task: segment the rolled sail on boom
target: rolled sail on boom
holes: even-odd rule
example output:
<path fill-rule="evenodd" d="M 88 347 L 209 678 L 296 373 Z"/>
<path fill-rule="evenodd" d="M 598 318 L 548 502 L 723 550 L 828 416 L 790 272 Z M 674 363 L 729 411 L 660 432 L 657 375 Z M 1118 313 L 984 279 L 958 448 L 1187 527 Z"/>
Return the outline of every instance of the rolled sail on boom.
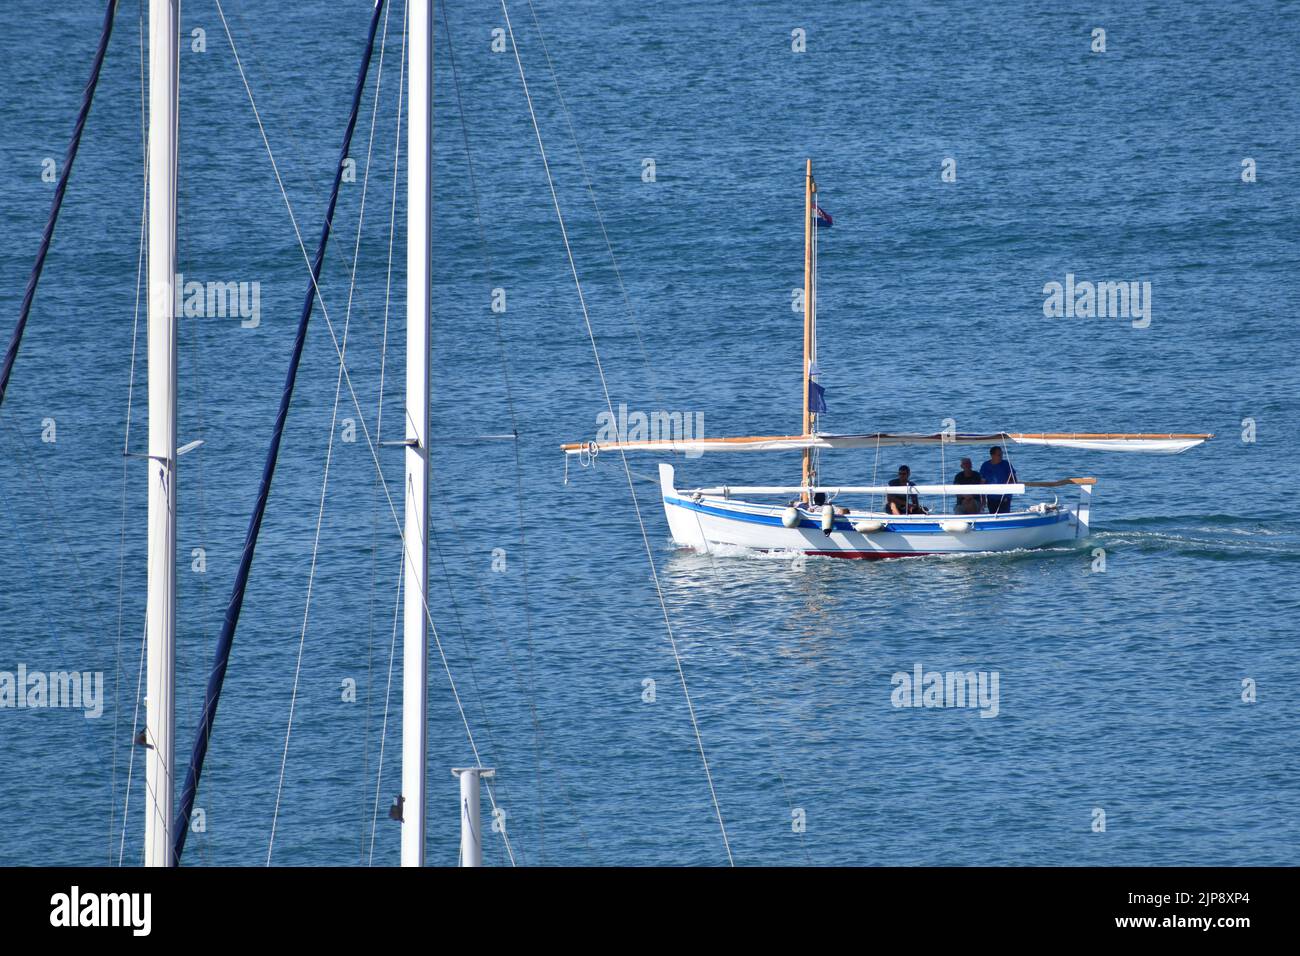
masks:
<path fill-rule="evenodd" d="M 712 438 L 708 439 L 588 442 L 564 444 L 561 450 L 571 455 L 620 451 L 639 451 L 674 453 L 789 451 L 810 449 L 839 450 L 862 448 L 938 445 L 982 445 L 995 444 L 1047 446 L 1095 451 L 1110 451 L 1161 454 L 1177 454 L 1201 444 L 1214 436 L 1210 433 L 969 433 L 944 434 L 871 433 L 842 435 L 828 434 Z"/>

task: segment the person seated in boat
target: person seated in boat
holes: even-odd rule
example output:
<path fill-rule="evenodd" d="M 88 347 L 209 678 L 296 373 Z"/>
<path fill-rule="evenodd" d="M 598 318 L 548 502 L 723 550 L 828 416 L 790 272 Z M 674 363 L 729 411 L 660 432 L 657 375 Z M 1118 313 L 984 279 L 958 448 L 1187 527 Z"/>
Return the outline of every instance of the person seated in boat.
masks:
<path fill-rule="evenodd" d="M 886 513 L 893 515 L 916 514 L 928 514 L 927 510 L 920 505 L 918 494 L 889 494 L 886 500 Z M 888 482 L 889 486 L 905 488 L 911 486 L 909 466 L 904 465 L 899 467 L 898 476 Z"/>
<path fill-rule="evenodd" d="M 979 473 L 974 470 L 971 459 L 967 457 L 960 460 L 961 469 L 953 479 L 953 485 L 977 485 L 982 483 L 982 479 Z M 956 497 L 955 514 L 979 514 L 982 510 L 982 498 L 978 495 L 967 495 L 963 494 Z"/>
<path fill-rule="evenodd" d="M 983 484 L 1009 484 L 1017 482 L 1016 473 L 1010 463 L 1004 459 L 1002 447 L 993 445 L 989 452 L 989 460 L 982 465 L 979 474 Z M 1012 495 L 992 495 L 984 497 L 985 509 L 991 514 L 1008 513 L 1011 509 Z"/>
<path fill-rule="evenodd" d="M 822 507 L 827 504 L 827 497 L 825 492 L 814 492 L 813 497 L 812 506 L 819 512 Z M 851 511 L 846 507 L 835 507 L 832 512 L 838 516 L 847 516 Z"/>

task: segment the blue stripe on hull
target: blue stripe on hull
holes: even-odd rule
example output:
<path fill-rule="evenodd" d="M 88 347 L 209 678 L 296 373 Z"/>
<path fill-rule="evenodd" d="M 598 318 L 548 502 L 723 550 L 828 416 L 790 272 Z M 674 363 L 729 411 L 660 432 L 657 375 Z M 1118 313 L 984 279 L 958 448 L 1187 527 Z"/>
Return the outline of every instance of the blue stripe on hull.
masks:
<path fill-rule="evenodd" d="M 779 514 L 756 514 L 720 508 L 679 498 L 665 497 L 664 503 L 706 514 L 749 523 L 784 527 Z M 1049 525 L 1070 520 L 1070 512 L 1063 510 L 1055 514 L 1002 520 L 981 521 L 970 516 L 955 516 L 954 520 L 974 520 L 973 531 L 1017 530 Z M 888 524 L 882 533 L 927 534 L 948 534 L 936 523 L 912 523 Z M 838 518 L 833 525 L 833 531 L 853 532 L 852 522 Z M 820 522 L 803 518 L 797 527 L 820 530 Z"/>

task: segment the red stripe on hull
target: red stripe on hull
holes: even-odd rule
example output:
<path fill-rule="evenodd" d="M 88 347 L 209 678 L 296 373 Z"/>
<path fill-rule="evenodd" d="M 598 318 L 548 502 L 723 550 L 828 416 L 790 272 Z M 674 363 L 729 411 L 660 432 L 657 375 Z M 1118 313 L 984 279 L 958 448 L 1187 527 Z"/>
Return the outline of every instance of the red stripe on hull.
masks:
<path fill-rule="evenodd" d="M 865 560 L 887 559 L 938 555 L 942 552 L 895 552 L 873 551 L 808 551 L 803 553 L 812 556 L 818 556 Z"/>
<path fill-rule="evenodd" d="M 915 552 L 849 551 L 805 551 L 797 552 L 784 549 L 754 549 L 766 553 L 787 553 L 794 554 L 799 553 L 809 556 L 830 557 L 859 560 L 874 560 L 934 556 L 947 554 L 980 553 L 986 552 Z M 690 545 L 677 545 L 676 550 L 683 552 L 701 553 L 694 547 Z"/>

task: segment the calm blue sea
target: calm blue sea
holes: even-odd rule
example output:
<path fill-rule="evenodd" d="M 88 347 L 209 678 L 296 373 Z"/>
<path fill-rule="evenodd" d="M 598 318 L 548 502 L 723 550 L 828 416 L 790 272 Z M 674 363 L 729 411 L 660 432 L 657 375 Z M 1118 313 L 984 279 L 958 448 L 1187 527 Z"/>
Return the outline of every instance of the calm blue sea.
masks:
<path fill-rule="evenodd" d="M 1295 864 L 1300 841 L 1299 521 L 1295 516 L 1300 228 L 1300 8 L 1288 3 L 626 4 L 536 0 L 508 6 L 614 405 L 702 414 L 708 435 L 783 434 L 799 426 L 803 165 L 809 155 L 834 227 L 820 239 L 820 367 L 830 430 L 1058 430 L 1214 431 L 1214 441 L 1177 458 L 1025 449 L 1013 457 L 1024 478 L 1098 476 L 1093 540 L 1048 552 L 875 563 L 683 554 L 672 547 L 647 458 L 631 459 L 639 510 L 736 864 Z M 432 617 L 438 629 L 429 678 L 429 862 L 454 864 L 459 830 L 454 767 L 474 762 L 449 670 L 520 864 L 724 865 L 728 858 L 627 481 L 616 459 L 566 471 L 559 443 L 593 437 L 605 403 L 515 63 L 498 4 L 448 0 L 436 50 Z M 365 438 L 400 439 L 404 393 L 404 172 L 392 208 L 402 5 L 392 7 L 372 137 L 376 55 L 307 348 L 199 798 L 206 828 L 189 839 L 191 865 L 299 865 L 397 863 L 400 826 L 386 818 L 400 781 L 400 652 L 391 660 L 400 555 L 396 527 Z M 146 504 L 145 440 L 144 316 L 135 317 L 142 182 L 139 0 L 125 0 L 0 425 L 0 670 L 101 672 L 103 716 L 66 709 L 0 709 L 0 864 L 138 863 L 144 801 L 138 682 L 144 617 Z M 179 440 L 206 442 L 180 462 L 177 735 L 185 759 L 271 429 L 308 274 L 214 2 L 183 7 L 179 262 L 187 281 L 258 283 L 258 319 L 211 315 L 181 319 Z M 371 9 L 365 0 L 271 4 L 222 2 L 305 244 L 315 247 Z M 54 191 L 42 163 L 61 162 L 98 34 L 102 3 L 0 5 L 0 333 L 8 338 Z M 916 669 L 998 673 L 998 710 L 895 708 L 893 676 Z M 1149 320 L 1044 317 L 1044 287 L 1067 279 L 1150 283 Z M 797 478 L 797 455 L 678 461 L 681 483 L 780 483 Z M 906 462 L 917 480 L 935 481 L 954 461 L 914 451 L 828 457 L 825 478 L 854 483 Z M 400 515 L 403 452 L 376 453 Z M 586 187 L 589 175 L 627 291 L 626 303 Z M 346 338 L 350 386 L 341 387 L 330 328 Z M 332 421 L 333 442 L 313 580 L 310 575 Z M 486 861 L 508 864 L 504 839 L 493 833 Z M 387 299 L 390 220 L 398 226 Z M 364 184 L 364 221 L 348 307 Z"/>

